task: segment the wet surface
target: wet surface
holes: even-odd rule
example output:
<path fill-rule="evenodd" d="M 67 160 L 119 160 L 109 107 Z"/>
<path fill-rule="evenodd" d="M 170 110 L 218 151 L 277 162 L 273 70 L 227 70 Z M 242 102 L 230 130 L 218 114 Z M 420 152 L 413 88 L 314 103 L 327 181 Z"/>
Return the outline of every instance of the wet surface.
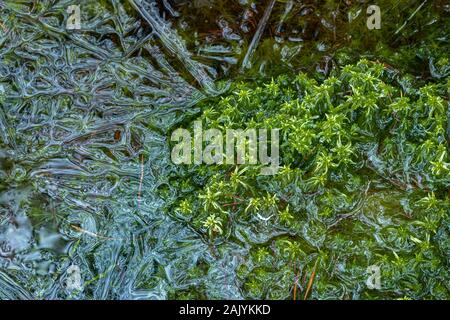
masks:
<path fill-rule="evenodd" d="M 336 4 L 324 1 L 208 1 L 204 0 L 118 1 L 84 1 L 81 6 L 81 30 L 66 30 L 67 8 L 74 1 L 0 1 L 0 142 L 0 299 L 159 299 L 191 297 L 237 299 L 262 296 L 242 285 L 246 280 L 237 275 L 239 268 L 250 268 L 256 252 L 287 234 L 283 229 L 268 225 L 253 225 L 244 220 L 236 226 L 236 236 L 214 249 L 206 238 L 188 224 L 165 212 L 168 203 L 177 198 L 181 190 L 175 182 L 181 169 L 170 161 L 168 134 L 179 123 L 199 112 L 198 102 L 223 93 L 235 79 L 265 78 L 285 72 L 316 71 L 325 76 L 340 62 L 354 61 L 359 55 L 348 58 L 345 51 L 335 55 L 338 50 L 351 43 L 348 16 L 364 27 L 364 6 L 347 1 Z M 419 80 L 445 78 L 450 71 L 430 53 L 410 69 Z M 377 199 L 369 199 L 366 208 L 374 208 L 370 213 L 361 208 L 362 217 L 376 229 L 399 224 Z M 342 273 L 342 291 L 329 292 L 329 297 L 358 298 L 358 290 L 348 293 L 363 276 L 365 269 Z M 320 226 L 308 225 L 304 228 L 305 252 L 311 252 L 326 240 Z M 272 270 L 273 298 L 289 298 L 293 274 L 286 275 L 286 283 L 277 283 L 277 271 Z M 67 287 L 68 270 L 73 265 L 80 266 L 82 290 L 72 290 Z M 424 30 L 405 27 L 404 38 L 422 37 Z M 362 41 L 364 35 L 358 38 L 355 47 L 371 49 L 375 40 Z M 429 14 L 421 17 L 431 25 L 440 16 L 428 6 Z M 377 238 L 382 246 L 403 246 L 389 243 L 389 239 Z M 448 8 L 438 1 L 435 5 L 448 14 Z"/>

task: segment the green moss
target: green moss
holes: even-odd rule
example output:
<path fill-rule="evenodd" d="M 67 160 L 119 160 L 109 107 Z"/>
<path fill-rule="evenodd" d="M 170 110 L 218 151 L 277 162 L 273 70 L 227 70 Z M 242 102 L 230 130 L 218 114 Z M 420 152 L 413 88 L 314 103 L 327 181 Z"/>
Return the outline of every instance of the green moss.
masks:
<path fill-rule="evenodd" d="M 304 74 L 293 77 L 284 75 L 265 83 L 237 83 L 229 95 L 204 103 L 203 112 L 197 120 L 202 120 L 204 128 L 269 128 L 281 128 L 281 170 L 274 176 L 259 176 L 258 166 L 201 165 L 184 167 L 186 176 L 202 176 L 196 192 L 186 192 L 174 205 L 187 214 L 193 227 L 200 232 L 208 235 L 212 244 L 220 247 L 223 240 L 237 240 L 237 224 L 246 224 L 252 231 L 243 232 L 249 237 L 265 234 L 282 234 L 282 237 L 252 249 L 246 267 L 238 268 L 247 298 L 290 298 L 295 276 L 298 272 L 308 281 L 317 258 L 317 275 L 311 298 L 448 298 L 447 275 L 448 223 L 450 175 L 448 148 L 446 136 L 448 98 L 446 84 L 436 84 L 404 90 L 389 76 L 389 69 L 382 64 L 362 60 L 355 65 L 348 65 L 320 83 Z M 377 264 L 381 268 L 382 290 L 373 290 L 366 287 L 366 267 Z M 307 290 L 305 281 L 298 290 Z"/>

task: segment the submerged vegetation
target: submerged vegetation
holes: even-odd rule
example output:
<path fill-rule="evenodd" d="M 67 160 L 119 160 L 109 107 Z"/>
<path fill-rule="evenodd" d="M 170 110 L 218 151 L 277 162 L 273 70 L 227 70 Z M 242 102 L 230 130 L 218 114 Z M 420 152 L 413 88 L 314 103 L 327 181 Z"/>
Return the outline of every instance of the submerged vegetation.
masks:
<path fill-rule="evenodd" d="M 361 60 L 358 64 L 345 66 L 320 83 L 302 73 L 292 77 L 282 75 L 267 83 L 237 83 L 230 94 L 203 104 L 201 119 L 205 127 L 222 129 L 280 128 L 282 138 L 280 143 L 281 169 L 275 176 L 260 176 L 258 167 L 241 165 L 187 166 L 182 181 L 191 186 L 168 211 L 200 232 L 208 235 L 212 246 L 219 250 L 224 241 L 243 241 L 254 244 L 244 262 L 238 266 L 237 276 L 247 298 L 285 299 L 291 297 L 295 278 L 301 276 L 297 291 L 307 292 L 307 281 L 315 269 L 313 298 L 435 298 L 444 299 L 448 297 L 448 249 L 450 168 L 446 127 L 448 122 L 448 83 L 432 84 L 404 91 L 398 84 L 403 79 L 392 79 L 392 69 L 382 64 Z M 366 268 L 372 265 L 380 266 L 383 285 L 381 290 L 370 290 L 365 286 Z"/>
<path fill-rule="evenodd" d="M 169 0 L 29 1 L 3 0 L 0 9 L 0 299 L 391 299 L 449 299 L 450 203 L 449 115 L 450 73 L 448 35 L 450 6 L 443 0 L 374 1 L 381 9 L 381 30 L 366 28 L 367 7 L 372 1 L 292 0 L 211 0 Z M 260 165 L 176 165 L 170 161 L 170 135 L 176 127 L 190 128 L 199 120 L 205 129 L 280 129 L 280 167 L 276 175 L 263 177 Z M 80 30 L 67 29 L 70 5 L 80 5 Z M 380 288 L 370 287 L 367 283 L 371 270 L 380 270 Z"/>

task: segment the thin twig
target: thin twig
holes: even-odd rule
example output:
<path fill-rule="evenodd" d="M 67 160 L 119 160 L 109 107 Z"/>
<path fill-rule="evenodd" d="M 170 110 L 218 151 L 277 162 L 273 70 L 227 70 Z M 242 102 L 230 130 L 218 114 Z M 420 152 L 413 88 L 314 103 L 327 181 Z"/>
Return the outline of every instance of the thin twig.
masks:
<path fill-rule="evenodd" d="M 107 240 L 119 240 L 121 239 L 107 237 L 100 235 L 97 234 L 90 231 L 84 229 L 75 225 L 70 225 L 73 229 L 79 232 L 81 232 L 88 235 L 93 237 L 102 239 Z"/>
<path fill-rule="evenodd" d="M 157 12 L 157 8 L 152 5 L 150 13 L 145 9 L 142 0 L 127 0 L 130 4 L 151 27 L 154 34 L 158 36 L 165 48 L 178 59 L 201 86 L 210 94 L 216 94 L 221 93 L 217 89 L 212 78 L 208 74 L 204 65 L 193 59 L 191 54 L 186 47 L 185 44 L 178 35 L 176 31 L 171 28 L 169 23 L 161 16 Z"/>
<path fill-rule="evenodd" d="M 235 208 L 235 206 L 240 204 L 243 202 L 231 202 L 233 203 L 228 203 L 222 204 L 223 207 L 232 206 Z"/>
<path fill-rule="evenodd" d="M 294 289 L 293 300 L 297 300 L 296 298 L 297 290 L 298 282 L 300 275 L 300 269 L 299 269 L 295 278 L 294 279 Z M 301 291 L 300 292 L 301 294 Z"/>
<path fill-rule="evenodd" d="M 305 301 L 308 296 L 309 292 L 312 286 L 316 271 L 317 264 L 319 259 L 317 259 L 314 266 L 311 276 L 309 280 L 307 289 L 304 296 L 304 299 Z"/>
<path fill-rule="evenodd" d="M 139 210 L 141 199 L 141 194 L 143 181 L 144 171 L 144 158 L 142 153 L 141 156 L 141 161 L 140 176 L 140 180 L 138 192 L 138 208 Z"/>
<path fill-rule="evenodd" d="M 411 15 L 403 24 L 394 34 L 395 35 L 397 35 L 407 24 L 416 14 L 424 5 L 427 1 L 428 0 L 424 0 L 419 6 Z"/>
<path fill-rule="evenodd" d="M 265 27 L 270 16 L 272 10 L 276 1 L 277 0 L 271 0 L 265 11 L 263 16 L 259 22 L 258 27 L 248 49 L 243 61 L 241 69 L 250 67 L 249 61 L 260 40 Z"/>

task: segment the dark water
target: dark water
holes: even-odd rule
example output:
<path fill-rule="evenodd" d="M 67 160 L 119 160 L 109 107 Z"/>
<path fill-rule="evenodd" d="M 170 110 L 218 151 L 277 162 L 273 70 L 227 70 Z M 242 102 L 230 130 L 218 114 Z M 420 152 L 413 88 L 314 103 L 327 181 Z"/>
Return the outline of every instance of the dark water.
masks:
<path fill-rule="evenodd" d="M 183 298 L 183 292 L 196 292 L 185 297 L 240 299 L 250 296 L 237 274 L 238 268 L 247 263 L 249 254 L 283 234 L 283 230 L 267 227 L 256 230 L 245 224 L 239 226 L 246 236 L 238 241 L 228 241 L 215 248 L 199 233 L 187 224 L 164 213 L 166 202 L 177 197 L 176 176 L 180 169 L 171 163 L 167 135 L 181 121 L 199 111 L 196 103 L 226 91 L 230 83 L 237 79 L 263 78 L 287 72 L 316 71 L 324 76 L 341 63 L 354 61 L 364 54 L 386 53 L 387 61 L 404 60 L 388 54 L 411 43 L 418 48 L 428 31 L 424 26 L 439 22 L 450 9 L 441 2 L 428 3 L 417 14 L 423 25 L 411 18 L 400 37 L 387 38 L 402 26 L 397 17 L 405 21 L 422 2 L 412 1 L 403 7 L 385 3 L 392 15 L 387 20 L 385 33 L 370 33 L 365 27 L 365 11 L 367 4 L 354 1 L 209 1 L 205 0 L 125 1 L 81 1 L 81 30 L 66 30 L 67 7 L 76 1 L 0 1 L 0 200 L 0 299 L 152 299 Z M 419 82 L 448 76 L 448 71 L 433 62 L 433 51 L 410 58 L 406 67 Z M 369 198 L 365 209 L 370 223 L 380 226 L 394 225 L 399 222 L 392 218 L 392 208 Z M 352 275 L 345 275 L 340 286 L 347 288 L 329 297 L 359 298 Z M 66 288 L 72 265 L 80 269 L 82 287 L 79 291 Z M 274 284 L 274 298 L 290 298 L 290 277 L 280 289 Z M 319 233 L 313 233 L 311 242 L 322 241 Z M 388 239 L 379 238 L 380 246 L 389 246 Z M 355 49 L 351 54 L 344 49 L 349 45 Z"/>

